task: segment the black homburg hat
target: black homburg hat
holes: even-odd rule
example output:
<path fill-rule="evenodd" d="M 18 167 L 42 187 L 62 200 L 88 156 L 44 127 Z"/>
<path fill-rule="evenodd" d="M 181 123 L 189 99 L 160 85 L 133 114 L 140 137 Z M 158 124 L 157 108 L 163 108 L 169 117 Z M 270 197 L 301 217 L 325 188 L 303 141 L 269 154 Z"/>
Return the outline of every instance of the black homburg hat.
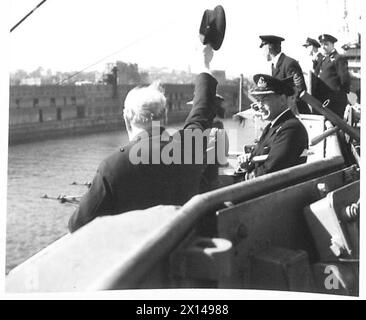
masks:
<path fill-rule="evenodd" d="M 202 19 L 201 24 L 199 29 L 199 33 L 201 36 L 201 40 L 203 44 L 209 44 L 214 50 L 218 50 L 221 46 L 224 39 L 225 34 L 226 24 L 225 12 L 222 6 L 220 5 L 214 8 L 214 10 L 205 10 Z"/>
<path fill-rule="evenodd" d="M 323 42 L 328 41 L 332 43 L 334 43 L 338 41 L 337 38 L 336 38 L 331 35 L 327 34 L 324 34 L 320 35 L 318 39 L 319 39 L 320 42 Z"/>
<path fill-rule="evenodd" d="M 318 41 L 314 39 L 308 37 L 306 40 L 306 43 L 302 45 L 305 47 L 313 46 L 317 48 L 320 48 L 320 45 Z"/>
<path fill-rule="evenodd" d="M 280 43 L 286 39 L 283 38 L 278 36 L 272 35 L 262 35 L 258 37 L 262 40 L 262 41 L 260 45 L 260 48 L 267 44 L 271 44 Z"/>
<path fill-rule="evenodd" d="M 251 95 L 256 95 L 279 94 L 284 94 L 287 96 L 291 96 L 294 94 L 293 85 L 293 81 L 292 77 L 287 78 L 283 80 L 277 79 L 269 75 L 263 74 L 256 74 L 253 78 L 256 85 L 254 89 L 251 91 Z"/>

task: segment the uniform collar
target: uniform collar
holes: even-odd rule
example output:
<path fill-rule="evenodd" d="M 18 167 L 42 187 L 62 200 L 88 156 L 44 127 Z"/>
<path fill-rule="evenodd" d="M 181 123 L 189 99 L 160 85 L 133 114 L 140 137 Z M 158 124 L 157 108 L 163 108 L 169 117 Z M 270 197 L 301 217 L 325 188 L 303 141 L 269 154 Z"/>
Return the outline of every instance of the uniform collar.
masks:
<path fill-rule="evenodd" d="M 322 58 L 322 56 L 321 52 L 318 51 L 318 52 L 313 55 L 312 56 L 312 60 L 315 61 L 321 58 Z"/>
<path fill-rule="evenodd" d="M 270 123 L 270 127 L 273 127 L 280 118 L 289 111 L 291 110 L 288 108 L 281 113 L 273 120 Z"/>
<path fill-rule="evenodd" d="M 334 57 L 337 53 L 336 49 L 333 49 L 327 56 L 331 57 L 330 58 Z"/>

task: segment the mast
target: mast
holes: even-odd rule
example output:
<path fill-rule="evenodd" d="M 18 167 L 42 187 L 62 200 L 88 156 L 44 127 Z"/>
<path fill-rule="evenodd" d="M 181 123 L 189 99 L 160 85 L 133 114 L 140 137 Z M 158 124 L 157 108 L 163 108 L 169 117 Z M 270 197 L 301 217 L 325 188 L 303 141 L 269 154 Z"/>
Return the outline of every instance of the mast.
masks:
<path fill-rule="evenodd" d="M 343 30 L 345 38 L 348 42 L 349 40 L 349 31 L 348 18 L 347 1 L 348 0 L 344 0 L 344 12 L 343 19 L 344 21 Z"/>
<path fill-rule="evenodd" d="M 242 103 L 243 87 L 243 74 L 240 74 L 239 85 L 238 102 L 238 112 L 241 112 L 242 108 Z"/>
<path fill-rule="evenodd" d="M 296 0 L 296 11 L 298 20 L 301 21 L 300 9 L 299 4 L 299 0 Z"/>

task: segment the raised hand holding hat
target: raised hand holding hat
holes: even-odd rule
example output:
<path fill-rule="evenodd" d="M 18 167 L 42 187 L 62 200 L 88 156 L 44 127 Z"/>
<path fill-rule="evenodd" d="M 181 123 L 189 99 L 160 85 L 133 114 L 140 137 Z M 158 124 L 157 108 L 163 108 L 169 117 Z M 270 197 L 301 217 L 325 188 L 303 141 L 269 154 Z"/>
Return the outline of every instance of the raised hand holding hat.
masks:
<path fill-rule="evenodd" d="M 205 10 L 202 19 L 199 31 L 201 41 L 204 45 L 209 44 L 214 50 L 218 50 L 221 46 L 223 42 L 225 34 L 226 26 L 226 21 L 225 12 L 222 6 L 220 5 L 214 8 L 214 10 Z"/>

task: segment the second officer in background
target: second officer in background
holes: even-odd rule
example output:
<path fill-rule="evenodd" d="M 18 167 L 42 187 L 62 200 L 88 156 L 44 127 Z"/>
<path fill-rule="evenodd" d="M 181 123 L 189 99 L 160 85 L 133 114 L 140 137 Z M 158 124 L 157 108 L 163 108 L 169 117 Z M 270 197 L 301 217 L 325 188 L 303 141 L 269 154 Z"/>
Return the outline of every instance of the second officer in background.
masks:
<path fill-rule="evenodd" d="M 275 78 L 281 80 L 291 77 L 293 78 L 294 88 L 294 97 L 295 101 L 289 106 L 294 113 L 295 114 L 301 113 L 306 114 L 311 112 L 307 104 L 299 99 L 299 94 L 303 91 L 307 90 L 302 70 L 298 62 L 294 59 L 286 55 L 282 52 L 281 43 L 285 39 L 281 37 L 273 35 L 263 35 L 259 36 L 262 41 L 260 46 L 265 52 L 268 61 L 271 61 L 271 75 Z"/>
<path fill-rule="evenodd" d="M 335 42 L 338 42 L 336 38 L 328 34 L 323 34 L 319 36 L 319 41 L 324 52 L 325 56 L 320 64 L 319 75 L 320 80 L 316 89 L 313 95 L 322 102 L 329 99 L 329 104 L 327 107 L 343 119 L 345 109 L 348 102 L 347 94 L 350 90 L 350 75 L 348 69 L 348 63 L 346 58 L 338 53 L 334 46 Z"/>

